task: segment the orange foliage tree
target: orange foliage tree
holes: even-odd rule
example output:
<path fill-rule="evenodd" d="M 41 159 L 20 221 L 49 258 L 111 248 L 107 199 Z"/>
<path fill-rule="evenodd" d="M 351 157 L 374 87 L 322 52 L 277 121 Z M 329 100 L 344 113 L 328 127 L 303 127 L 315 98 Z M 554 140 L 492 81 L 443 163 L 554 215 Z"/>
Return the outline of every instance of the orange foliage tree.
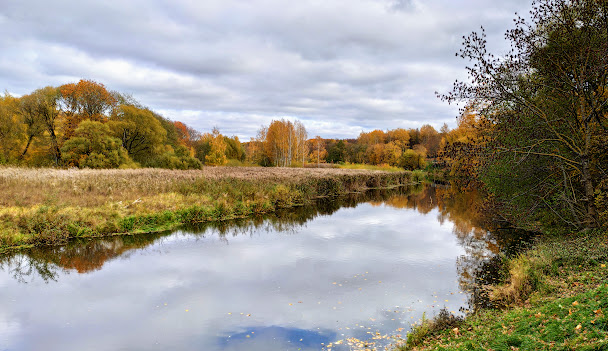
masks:
<path fill-rule="evenodd" d="M 88 119 L 95 121 L 105 122 L 110 111 L 116 106 L 117 102 L 116 98 L 107 90 L 103 84 L 88 80 L 81 79 L 78 83 L 71 83 L 60 86 L 59 89 L 61 96 L 61 105 L 66 117 L 66 123 L 64 133 L 64 139 L 66 140 L 72 137 L 76 128 L 81 121 Z"/>

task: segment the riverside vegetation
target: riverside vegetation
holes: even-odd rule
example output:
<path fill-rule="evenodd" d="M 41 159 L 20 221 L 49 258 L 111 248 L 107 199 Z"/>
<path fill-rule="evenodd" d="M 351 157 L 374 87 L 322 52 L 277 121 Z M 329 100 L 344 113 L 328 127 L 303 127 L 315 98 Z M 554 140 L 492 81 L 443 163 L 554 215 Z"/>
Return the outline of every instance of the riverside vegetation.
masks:
<path fill-rule="evenodd" d="M 482 31 L 465 37 L 459 56 L 473 62 L 467 69 L 471 83 L 455 82 L 453 91 L 441 97 L 450 102 L 463 100 L 467 104 L 459 120 L 459 126 L 445 140 L 443 161 L 455 186 L 479 188 L 487 195 L 487 211 L 504 224 L 541 233 L 532 248 L 514 257 L 503 257 L 502 284 L 482 287 L 495 309 L 479 311 L 462 321 L 444 314 L 416 325 L 400 349 L 485 350 L 608 350 L 608 200 L 608 109 L 608 2 L 595 0 L 534 0 L 528 17 L 516 17 L 514 29 L 507 31 L 505 38 L 510 41 L 511 50 L 504 56 L 494 55 L 488 51 L 486 34 Z"/>
<path fill-rule="evenodd" d="M 102 170 L 0 168 L 0 248 L 4 250 L 28 246 L 60 244 L 71 238 L 140 233 L 169 230 L 182 224 L 231 219 L 272 212 L 278 209 L 302 205 L 319 197 L 335 196 L 375 188 L 389 188 L 423 180 L 420 172 L 389 172 L 364 170 L 224 167 L 207 167 L 202 170 L 177 171 L 158 169 Z"/>

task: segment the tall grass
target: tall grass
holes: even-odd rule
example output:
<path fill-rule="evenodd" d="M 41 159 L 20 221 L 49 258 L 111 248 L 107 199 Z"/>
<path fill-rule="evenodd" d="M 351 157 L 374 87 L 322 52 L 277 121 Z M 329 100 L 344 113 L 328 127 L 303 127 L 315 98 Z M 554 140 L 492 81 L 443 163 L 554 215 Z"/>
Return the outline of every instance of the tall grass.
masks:
<path fill-rule="evenodd" d="M 346 163 L 342 164 L 336 164 L 335 167 L 342 169 L 347 169 L 370 170 L 377 171 L 398 172 L 403 172 L 403 168 L 391 166 L 387 164 L 375 165 L 361 164 Z"/>
<path fill-rule="evenodd" d="M 113 235 L 119 233 L 146 232 L 169 229 L 180 224 L 243 217 L 258 213 L 272 212 L 279 208 L 297 206 L 318 197 L 332 196 L 374 188 L 390 187 L 411 183 L 411 173 L 337 169 L 311 169 L 240 167 L 207 167 L 202 170 L 181 171 L 158 169 L 108 170 L 77 170 L 0 168 L 0 247 L 13 247 L 23 245 L 56 244 L 72 237 Z"/>

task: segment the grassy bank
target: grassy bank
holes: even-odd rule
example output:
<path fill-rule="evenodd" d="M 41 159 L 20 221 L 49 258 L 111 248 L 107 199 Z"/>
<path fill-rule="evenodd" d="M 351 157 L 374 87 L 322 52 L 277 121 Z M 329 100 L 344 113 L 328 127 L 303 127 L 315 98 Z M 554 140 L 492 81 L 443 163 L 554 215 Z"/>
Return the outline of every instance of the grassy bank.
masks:
<path fill-rule="evenodd" d="M 480 311 L 462 321 L 449 319 L 449 315 L 425 321 L 413 329 L 398 350 L 608 350 L 608 233 L 603 232 L 593 234 L 556 237 L 544 237 L 531 249 L 505 262 L 504 284 L 487 288 L 489 298 L 502 308 Z"/>
<path fill-rule="evenodd" d="M 75 170 L 0 168 L 0 250 L 29 246 L 58 244 L 75 237 L 88 237 L 169 230 L 182 224 L 238 218 L 272 212 L 277 209 L 298 206 L 319 197 L 333 196 L 375 188 L 387 188 L 419 181 L 419 175 L 406 172 L 392 172 L 332 169 L 305 169 L 222 167 L 191 171 L 176 171 L 157 169 L 117 170 Z"/>

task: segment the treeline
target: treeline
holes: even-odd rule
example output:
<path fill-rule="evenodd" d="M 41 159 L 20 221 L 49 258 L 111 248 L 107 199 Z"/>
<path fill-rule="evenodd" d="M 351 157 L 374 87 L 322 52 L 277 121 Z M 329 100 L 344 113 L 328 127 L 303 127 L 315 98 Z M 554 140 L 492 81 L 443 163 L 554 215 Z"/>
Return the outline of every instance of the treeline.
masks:
<path fill-rule="evenodd" d="M 171 121 L 143 106 L 129 96 L 107 90 L 104 85 L 88 80 L 82 80 L 77 83 L 66 84 L 59 87 L 46 87 L 19 98 L 6 94 L 0 98 L 0 163 L 17 164 L 32 166 L 53 166 L 101 168 L 135 167 L 139 166 L 184 169 L 201 167 L 201 161 L 194 157 L 194 142 L 198 137 L 198 133 L 182 123 Z"/>
<path fill-rule="evenodd" d="M 130 96 L 106 89 L 104 85 L 89 79 L 56 87 L 46 87 L 19 98 L 6 94 L 0 97 L 0 164 L 92 168 L 123 168 L 152 167 L 176 169 L 197 169 L 205 165 L 216 166 L 229 165 L 254 165 L 284 167 L 300 167 L 306 164 L 349 163 L 396 166 L 411 170 L 425 168 L 427 158 L 436 158 L 449 130 L 446 125 L 438 132 L 429 124 L 417 129 L 376 130 L 362 133 L 355 139 L 324 139 L 319 136 L 310 139 L 305 127 L 300 121 L 274 120 L 267 126 L 262 126 L 255 138 L 242 144 L 237 136 L 229 137 L 222 135 L 217 128 L 207 133 L 201 133 L 178 121 L 171 121 L 139 103 Z"/>
<path fill-rule="evenodd" d="M 449 128 L 445 124 L 438 133 L 431 125 L 425 125 L 418 129 L 397 129 L 385 131 L 379 130 L 368 132 L 362 132 L 357 139 L 325 139 L 318 136 L 310 139 L 304 126 L 300 121 L 274 120 L 268 127 L 264 126 L 258 131 L 258 135 L 246 143 L 246 159 L 248 163 L 266 166 L 301 166 L 305 164 L 348 163 L 395 166 L 410 170 L 423 168 L 427 165 L 426 158 L 434 158 L 438 155 L 442 141 L 447 135 Z"/>
<path fill-rule="evenodd" d="M 608 227 L 608 2 L 591 0 L 543 0 L 536 3 L 529 20 L 517 19 L 516 28 L 506 33 L 513 49 L 505 56 L 499 57 L 487 52 L 485 33 L 473 33 L 465 39 L 459 56 L 473 62 L 469 69 L 470 83 L 456 82 L 451 93 L 442 97 L 448 101 L 467 101 L 466 107 L 460 116 L 458 128 L 448 133 L 442 144 L 441 160 L 448 166 L 453 180 L 460 186 L 482 188 L 489 194 L 497 214 L 510 223 L 529 229 L 563 231 Z"/>
<path fill-rule="evenodd" d="M 445 124 L 439 133 L 433 126 L 425 125 L 418 129 L 397 129 L 385 131 L 379 130 L 368 132 L 362 132 L 357 139 L 337 140 L 326 140 L 321 144 L 326 156 L 325 161 L 332 163 L 338 163 L 342 162 L 378 165 L 384 164 L 411 170 L 423 168 L 427 165 L 427 159 L 436 158 L 438 154 L 442 139 L 447 135 L 449 128 Z"/>

